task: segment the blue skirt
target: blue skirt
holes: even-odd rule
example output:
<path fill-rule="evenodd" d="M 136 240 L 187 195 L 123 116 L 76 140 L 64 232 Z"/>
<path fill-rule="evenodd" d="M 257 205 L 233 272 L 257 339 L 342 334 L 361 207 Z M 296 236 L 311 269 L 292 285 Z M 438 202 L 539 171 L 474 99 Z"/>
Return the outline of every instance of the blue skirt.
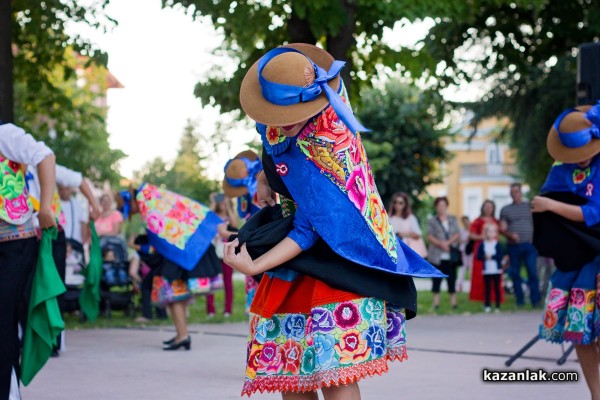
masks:
<path fill-rule="evenodd" d="M 541 338 L 554 343 L 561 343 L 565 341 L 585 345 L 593 343 L 600 334 L 600 299 L 598 295 L 600 287 L 600 257 L 598 257 L 578 271 L 565 272 L 558 270 L 552 275 L 546 299 L 544 312 L 539 334 Z"/>

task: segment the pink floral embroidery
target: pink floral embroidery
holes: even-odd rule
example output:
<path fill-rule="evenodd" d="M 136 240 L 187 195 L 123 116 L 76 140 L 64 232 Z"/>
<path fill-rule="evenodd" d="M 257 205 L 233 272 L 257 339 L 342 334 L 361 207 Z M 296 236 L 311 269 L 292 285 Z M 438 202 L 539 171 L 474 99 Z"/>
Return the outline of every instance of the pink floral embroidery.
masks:
<path fill-rule="evenodd" d="M 276 343 L 272 342 L 266 342 L 263 346 L 259 357 L 257 361 L 258 367 L 257 371 L 262 373 L 273 374 L 280 373 L 283 367 L 282 353 Z"/>
<path fill-rule="evenodd" d="M 360 321 L 360 314 L 358 309 L 356 305 L 352 302 L 343 302 L 338 305 L 333 314 L 335 321 L 339 327 L 345 330 L 347 329 L 354 328 Z"/>
<path fill-rule="evenodd" d="M 148 228 L 152 233 L 158 234 L 162 233 L 164 229 L 164 221 L 161 215 L 157 213 L 151 212 L 147 214 L 147 219 L 146 217 Z"/>
<path fill-rule="evenodd" d="M 365 184 L 365 174 L 364 169 L 360 166 L 355 166 L 346 184 L 346 188 L 348 191 L 348 195 L 350 199 L 361 212 L 364 212 L 365 209 L 367 192 Z"/>
<path fill-rule="evenodd" d="M 29 208 L 26 196 L 22 195 L 14 199 L 5 199 L 5 208 L 10 219 L 17 220 L 21 217 L 29 212 Z"/>
<path fill-rule="evenodd" d="M 572 306 L 577 307 L 582 307 L 585 302 L 586 298 L 584 289 L 578 288 L 573 288 L 571 291 L 571 302 Z"/>

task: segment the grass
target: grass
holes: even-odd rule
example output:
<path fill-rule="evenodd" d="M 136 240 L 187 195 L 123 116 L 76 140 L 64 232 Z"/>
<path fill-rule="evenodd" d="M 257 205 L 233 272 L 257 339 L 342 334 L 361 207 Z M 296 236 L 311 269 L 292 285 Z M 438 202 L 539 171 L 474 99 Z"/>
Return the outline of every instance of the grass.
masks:
<path fill-rule="evenodd" d="M 246 322 L 248 319 L 244 312 L 245 303 L 244 282 L 240 280 L 234 280 L 234 297 L 233 312 L 230 318 L 225 319 L 222 314 L 224 305 L 224 294 L 222 290 L 215 292 L 215 301 L 216 313 L 213 319 L 208 319 L 206 313 L 206 296 L 196 297 L 195 302 L 190 305 L 190 314 L 188 324 L 202 324 L 206 323 L 213 324 L 237 322 Z M 458 309 L 454 310 L 450 307 L 449 295 L 443 291 L 440 295 L 440 309 L 432 311 L 432 293 L 428 291 L 418 291 L 418 315 L 454 315 L 484 313 L 482 302 L 473 302 L 468 299 L 468 293 L 457 293 Z M 114 328 L 112 327 L 129 328 L 147 326 L 172 326 L 171 320 L 153 320 L 147 323 L 138 323 L 121 311 L 113 311 L 110 319 L 102 315 L 95 321 L 80 322 L 79 317 L 72 315 L 65 315 L 66 328 L 74 330 L 83 329 Z M 514 296 L 506 294 L 505 302 L 501 307 L 502 312 L 514 312 L 529 311 L 530 307 L 520 308 L 516 307 Z M 137 306 L 135 318 L 141 315 Z M 136 298 L 136 306 L 140 300 Z"/>

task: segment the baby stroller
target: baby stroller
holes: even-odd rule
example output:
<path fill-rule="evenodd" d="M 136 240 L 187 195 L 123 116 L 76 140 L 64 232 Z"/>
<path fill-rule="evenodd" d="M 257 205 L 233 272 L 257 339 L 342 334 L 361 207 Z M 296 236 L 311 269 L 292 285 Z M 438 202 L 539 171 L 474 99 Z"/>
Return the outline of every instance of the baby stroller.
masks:
<path fill-rule="evenodd" d="M 72 313 L 80 310 L 79 302 L 79 298 L 83 284 L 85 279 L 81 272 L 85 267 L 84 247 L 80 242 L 72 239 L 67 239 L 67 247 L 66 266 L 65 281 L 66 291 L 64 295 L 63 311 Z"/>
<path fill-rule="evenodd" d="M 133 284 L 128 274 L 129 263 L 126 243 L 122 238 L 115 236 L 107 236 L 105 237 L 100 237 L 100 243 L 103 261 L 103 272 L 100 286 L 101 296 L 101 309 L 106 317 L 110 319 L 112 310 L 122 310 L 130 317 L 134 316 L 133 288 Z"/>

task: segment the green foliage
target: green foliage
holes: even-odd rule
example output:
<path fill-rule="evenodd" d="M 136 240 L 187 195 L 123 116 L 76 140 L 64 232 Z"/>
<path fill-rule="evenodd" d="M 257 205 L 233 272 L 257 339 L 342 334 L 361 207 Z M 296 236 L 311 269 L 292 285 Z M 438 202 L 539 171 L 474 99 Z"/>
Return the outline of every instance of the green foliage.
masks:
<path fill-rule="evenodd" d="M 96 104 L 106 89 L 106 72 L 107 55 L 79 36 L 68 36 L 65 28 L 67 23 L 85 23 L 93 27 L 102 28 L 117 23 L 104 14 L 104 9 L 110 0 L 99 0 L 83 5 L 72 0 L 46 0 L 42 2 L 29 0 L 12 0 L 12 39 L 14 46 L 14 95 L 15 123 L 30 132 L 38 139 L 44 140 L 55 152 L 58 163 L 82 172 L 94 181 L 108 180 L 115 184 L 120 177 L 117 171 L 118 161 L 126 155 L 109 147 L 106 126 L 106 109 Z M 84 72 L 85 84 L 81 80 L 76 71 Z M 14 105 L 1 105 L 9 108 Z"/>
<path fill-rule="evenodd" d="M 118 171 L 118 161 L 126 155 L 122 151 L 111 149 L 108 142 L 108 134 L 106 126 L 106 107 L 96 104 L 106 92 L 107 80 L 107 72 L 106 67 L 91 65 L 83 71 L 83 59 L 67 48 L 64 53 L 64 59 L 62 65 L 57 65 L 47 78 L 52 87 L 42 86 L 35 92 L 31 91 L 26 80 L 15 80 L 15 122 L 40 140 L 44 141 L 55 153 L 58 163 L 74 170 L 83 172 L 85 176 L 97 182 L 108 180 L 112 183 L 117 183 L 121 177 Z M 74 69 L 78 66 L 81 72 L 80 78 L 67 72 Z"/>
<path fill-rule="evenodd" d="M 219 183 L 210 179 L 206 178 L 205 170 L 201 164 L 204 158 L 200 155 L 200 148 L 208 148 L 207 141 L 201 136 L 194 132 L 195 128 L 189 120 L 181 139 L 178 154 L 171 165 L 159 157 L 149 162 L 139 171 L 134 174 L 135 178 L 138 183 L 147 182 L 157 185 L 163 186 L 172 191 L 199 201 L 205 204 L 209 203 L 209 196 L 211 192 L 219 190 Z M 203 144 L 200 140 L 204 140 Z"/>
<path fill-rule="evenodd" d="M 577 47 L 583 42 L 597 41 L 600 36 L 600 5 L 594 0 L 563 1 L 559 0 L 545 0 L 523 2 L 479 1 L 479 6 L 462 15 L 439 20 L 423 43 L 419 57 L 436 60 L 436 64 L 427 66 L 423 71 L 413 70 L 415 77 L 421 73 L 433 75 L 438 79 L 437 88 L 468 81 L 483 81 L 490 89 L 479 103 L 467 105 L 475 110 L 480 118 L 491 116 L 507 116 L 512 122 L 512 129 L 506 130 L 510 145 L 517 150 L 517 159 L 521 172 L 534 191 L 538 191 L 551 164 L 545 145 L 546 136 L 553 121 L 561 111 L 575 103 L 575 87 Z"/>
<path fill-rule="evenodd" d="M 242 78 L 250 66 L 267 50 L 285 43 L 300 42 L 320 44 L 337 59 L 347 60 L 348 64 L 342 74 L 352 97 L 357 98 L 360 90 L 371 85 L 371 80 L 379 74 L 377 66 L 384 66 L 395 70 L 421 71 L 426 66 L 435 69 L 435 59 L 426 53 L 419 53 L 410 49 L 394 50 L 382 41 L 385 30 L 401 23 L 417 21 L 428 17 L 472 19 L 477 13 L 479 3 L 506 4 L 510 1 L 475 1 L 476 5 L 462 0 L 426 0 L 420 1 L 398 0 L 391 1 L 373 0 L 324 0 L 302 1 L 280 0 L 263 1 L 249 0 L 221 1 L 189 0 L 162 0 L 164 7 L 181 7 L 197 18 L 209 18 L 217 30 L 223 34 L 224 40 L 220 48 L 215 51 L 216 55 L 233 58 L 239 67 L 231 75 L 218 68 L 208 79 L 196 84 L 195 95 L 205 104 L 219 105 L 223 113 L 239 109 L 238 93 Z M 512 0 L 517 4 L 528 4 L 532 1 Z"/>
<path fill-rule="evenodd" d="M 363 134 L 363 140 L 380 194 L 386 203 L 394 192 L 404 191 L 416 198 L 423 193 L 427 185 L 441 181 L 441 176 L 437 166 L 449 156 L 441 140 L 447 133 L 444 129 L 435 129 L 442 117 L 441 97 L 433 93 L 424 93 L 413 86 L 393 81 L 387 84 L 383 90 L 371 89 L 364 90 L 362 97 L 363 105 L 358 114 L 359 119 L 372 131 Z"/>

